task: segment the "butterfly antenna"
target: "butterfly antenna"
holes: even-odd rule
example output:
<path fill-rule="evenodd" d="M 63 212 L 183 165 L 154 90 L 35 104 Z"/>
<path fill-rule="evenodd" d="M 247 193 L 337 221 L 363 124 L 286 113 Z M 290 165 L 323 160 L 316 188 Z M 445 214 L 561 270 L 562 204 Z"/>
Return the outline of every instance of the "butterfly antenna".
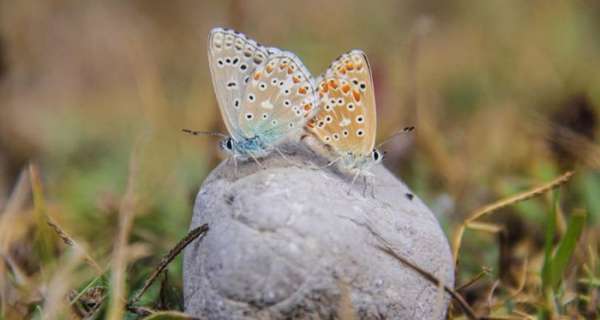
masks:
<path fill-rule="evenodd" d="M 192 130 L 188 129 L 182 129 L 182 132 L 187 133 L 193 135 L 203 135 L 216 136 L 224 138 L 225 138 L 229 137 L 225 134 L 218 132 L 199 131 Z"/>
<path fill-rule="evenodd" d="M 377 145 L 376 148 L 378 149 L 385 144 L 389 143 L 391 141 L 397 136 L 403 134 L 409 133 L 413 131 L 414 131 L 415 127 L 413 126 L 409 126 L 397 131 L 389 137 L 382 142 Z"/>

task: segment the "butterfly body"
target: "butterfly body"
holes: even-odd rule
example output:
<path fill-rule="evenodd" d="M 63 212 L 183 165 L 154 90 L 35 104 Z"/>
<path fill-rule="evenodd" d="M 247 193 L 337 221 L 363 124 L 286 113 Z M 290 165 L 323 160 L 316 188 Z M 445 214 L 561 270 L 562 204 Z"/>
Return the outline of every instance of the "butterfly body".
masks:
<path fill-rule="evenodd" d="M 371 153 L 365 155 L 363 154 L 348 154 L 342 157 L 339 161 L 339 167 L 344 170 L 344 169 L 352 173 L 366 173 L 369 168 L 381 162 L 383 158 L 378 150 L 374 149 Z"/>
<path fill-rule="evenodd" d="M 326 156 L 342 170 L 355 175 L 367 173 L 367 169 L 383 160 L 380 152 L 374 148 L 376 133 L 376 115 L 375 98 L 370 67 L 365 54 L 359 50 L 353 50 L 342 55 L 332 63 L 328 69 L 317 81 L 319 105 L 319 110 L 315 117 L 307 124 L 307 130 L 312 133 L 326 146 L 329 151 Z"/>
<path fill-rule="evenodd" d="M 263 157 L 269 154 L 272 150 L 271 146 L 276 144 L 275 140 L 267 137 L 262 138 L 258 136 L 248 138 L 244 138 L 238 141 L 233 140 L 233 138 L 229 137 L 222 140 L 220 144 L 221 148 L 226 151 L 243 159 L 247 157 L 253 156 L 257 158 Z"/>
<path fill-rule="evenodd" d="M 313 114 L 316 109 L 316 92 L 310 73 L 293 53 L 273 48 L 264 47 L 240 33 L 216 27 L 209 34 L 209 63 L 215 92 L 221 113 L 230 136 L 221 142 L 220 146 L 237 158 L 256 158 L 266 156 L 282 141 L 293 137 L 301 131 L 306 122 Z"/>

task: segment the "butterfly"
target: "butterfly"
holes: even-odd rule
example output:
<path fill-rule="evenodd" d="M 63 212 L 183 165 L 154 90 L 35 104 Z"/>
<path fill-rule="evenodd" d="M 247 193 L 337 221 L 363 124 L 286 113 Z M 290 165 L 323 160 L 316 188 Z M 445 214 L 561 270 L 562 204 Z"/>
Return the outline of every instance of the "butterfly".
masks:
<path fill-rule="evenodd" d="M 216 27 L 209 33 L 208 56 L 213 85 L 221 114 L 229 134 L 219 145 L 235 157 L 246 159 L 250 157 L 254 159 L 265 156 L 275 149 L 277 144 L 301 132 L 308 119 L 313 116 L 316 109 L 316 91 L 311 75 L 297 56 L 290 52 L 262 46 L 255 41 L 236 31 Z"/>
<path fill-rule="evenodd" d="M 328 156 L 332 163 L 338 162 L 338 167 L 344 171 L 353 173 L 355 178 L 370 167 L 382 161 L 382 153 L 375 148 L 376 130 L 377 123 L 375 97 L 371 69 L 365 53 L 359 50 L 352 50 L 336 59 L 325 72 L 317 79 L 318 101 L 318 113 L 306 124 L 306 129 L 320 140 L 330 152 Z"/>

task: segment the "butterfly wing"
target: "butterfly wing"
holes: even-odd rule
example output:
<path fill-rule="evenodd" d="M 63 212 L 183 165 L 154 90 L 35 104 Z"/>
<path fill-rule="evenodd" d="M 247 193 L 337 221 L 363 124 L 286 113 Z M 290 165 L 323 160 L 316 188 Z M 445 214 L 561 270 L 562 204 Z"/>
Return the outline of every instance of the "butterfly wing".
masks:
<path fill-rule="evenodd" d="M 208 52 L 209 64 L 214 88 L 222 117 L 230 134 L 234 139 L 238 140 L 242 137 L 242 133 L 239 127 L 239 114 L 243 103 L 242 97 L 246 84 L 256 67 L 262 65 L 270 54 L 279 50 L 272 48 L 266 48 L 260 45 L 255 41 L 246 37 L 242 34 L 234 31 L 221 28 L 216 28 L 211 30 L 209 35 Z"/>
<path fill-rule="evenodd" d="M 301 131 L 309 118 L 313 116 L 316 109 L 316 91 L 310 74 L 299 59 L 293 54 L 289 52 L 280 52 L 269 57 L 265 63 L 258 66 L 252 75 L 251 79 L 246 88 L 243 98 L 242 110 L 239 116 L 240 127 L 244 135 L 249 138 L 257 136 L 267 144 L 273 144 L 295 132 Z"/>
<path fill-rule="evenodd" d="M 374 149 L 376 134 L 376 105 L 371 70 L 365 54 L 359 50 L 354 50 L 340 56 L 317 81 L 317 86 L 319 98 L 317 115 L 308 122 L 307 127 L 308 131 L 313 133 L 324 143 L 330 146 L 339 155 L 345 155 L 349 154 L 366 156 Z"/>

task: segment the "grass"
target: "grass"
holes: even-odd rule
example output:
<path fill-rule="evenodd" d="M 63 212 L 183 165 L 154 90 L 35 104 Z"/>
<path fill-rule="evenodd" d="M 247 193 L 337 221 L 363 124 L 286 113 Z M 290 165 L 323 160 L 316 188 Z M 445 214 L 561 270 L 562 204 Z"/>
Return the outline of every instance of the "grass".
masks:
<path fill-rule="evenodd" d="M 295 51 L 316 75 L 342 52 L 352 48 L 361 48 L 371 57 L 377 94 L 379 142 L 403 127 L 415 125 L 415 135 L 402 135 L 385 144 L 386 164 L 434 211 L 452 243 L 457 265 L 455 288 L 440 288 L 440 294 L 451 289 L 465 304 L 450 306 L 448 318 L 518 319 L 597 318 L 600 313 L 600 181 L 597 136 L 600 89 L 600 43 L 596 30 L 600 27 L 600 6 L 591 1 L 538 2 L 462 0 L 442 3 L 381 1 L 376 5 L 364 1 L 320 2 L 316 11 L 313 4 L 281 2 L 245 4 L 242 0 L 218 3 L 181 1 L 166 4 L 147 2 L 0 2 L 0 319 L 100 318 L 125 319 L 182 317 L 182 257 L 168 253 L 187 235 L 195 194 L 207 173 L 219 162 L 214 140 L 181 134 L 182 127 L 216 132 L 224 130 L 212 91 L 205 55 L 205 37 L 210 28 L 217 25 L 233 26 L 265 43 Z M 355 318 L 349 299 L 341 299 L 340 314 Z"/>

